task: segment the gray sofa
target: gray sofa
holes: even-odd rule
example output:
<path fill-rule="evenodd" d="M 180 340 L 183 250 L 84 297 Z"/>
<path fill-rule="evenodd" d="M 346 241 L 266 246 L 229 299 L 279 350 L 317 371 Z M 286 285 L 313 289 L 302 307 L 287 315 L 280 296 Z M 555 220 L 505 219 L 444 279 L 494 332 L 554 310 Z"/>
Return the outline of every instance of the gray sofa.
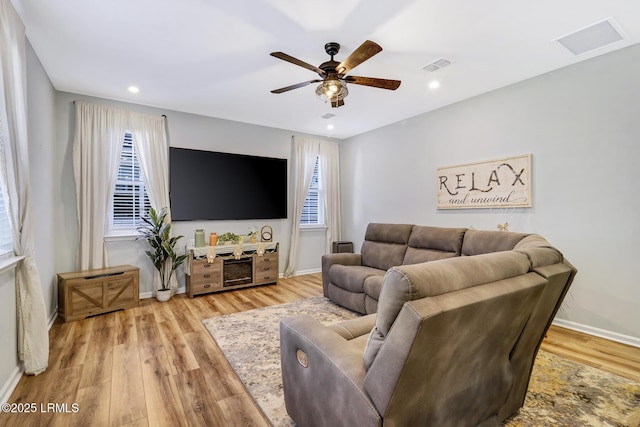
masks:
<path fill-rule="evenodd" d="M 325 293 L 336 302 L 365 311 L 375 308 L 378 312 L 327 327 L 307 316 L 294 316 L 283 319 L 280 326 L 282 378 L 287 411 L 298 426 L 456 426 L 497 425 L 516 412 L 523 404 L 531 372 L 539 346 L 576 274 L 576 269 L 541 236 L 514 233 L 373 224 L 368 228 L 361 255 L 339 254 L 323 258 L 323 268 L 328 265 L 329 279 L 325 283 Z M 441 236 L 455 236 L 455 243 L 444 244 Z M 379 287 L 376 281 L 385 266 L 389 267 Z M 347 260 L 352 264 L 329 263 L 327 258 Z M 407 263 L 391 266 L 397 258 Z M 350 266 L 354 271 L 340 271 Z"/>
<path fill-rule="evenodd" d="M 465 228 L 450 228 L 423 226 L 404 224 L 390 224 L 370 223 L 367 228 L 360 253 L 345 253 L 327 254 L 322 257 L 323 294 L 335 303 L 362 314 L 375 313 L 385 274 L 390 267 L 414 264 L 461 256 L 470 256 L 493 252 L 511 250 L 529 234 L 492 231 L 469 230 Z"/>

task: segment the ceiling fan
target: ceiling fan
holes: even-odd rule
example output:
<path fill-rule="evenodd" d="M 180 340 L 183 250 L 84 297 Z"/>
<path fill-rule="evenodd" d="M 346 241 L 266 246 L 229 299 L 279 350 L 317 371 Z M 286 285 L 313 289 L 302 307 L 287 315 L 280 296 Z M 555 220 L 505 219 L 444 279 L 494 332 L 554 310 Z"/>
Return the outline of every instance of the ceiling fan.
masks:
<path fill-rule="evenodd" d="M 344 99 L 348 94 L 347 83 L 362 85 L 391 90 L 395 90 L 400 86 L 401 81 L 395 80 L 347 75 L 350 71 L 382 50 L 381 46 L 374 42 L 368 40 L 363 43 L 341 63 L 334 60 L 334 56 L 339 52 L 340 46 L 336 41 L 325 44 L 325 52 L 331 56 L 331 60 L 325 62 L 316 67 L 282 52 L 272 52 L 270 55 L 315 72 L 322 78 L 308 81 L 277 89 L 270 92 L 278 94 L 306 86 L 313 83 L 320 83 L 316 90 L 316 95 L 326 102 L 330 102 L 332 107 L 336 108 L 344 105 Z"/>

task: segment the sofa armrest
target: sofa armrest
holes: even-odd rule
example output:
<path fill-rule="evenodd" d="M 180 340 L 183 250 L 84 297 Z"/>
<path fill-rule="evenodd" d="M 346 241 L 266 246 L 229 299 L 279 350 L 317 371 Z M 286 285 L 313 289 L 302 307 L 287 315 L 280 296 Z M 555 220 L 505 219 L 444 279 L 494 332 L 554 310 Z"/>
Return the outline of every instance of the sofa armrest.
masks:
<path fill-rule="evenodd" d="M 309 316 L 299 315 L 282 319 L 280 325 L 281 366 L 286 409 L 298 426 L 326 426 L 331 427 L 339 425 L 377 426 L 381 424 L 381 418 L 364 391 L 364 383 L 365 371 L 361 352 L 340 335 Z"/>
<path fill-rule="evenodd" d="M 362 259 L 361 254 L 349 253 L 332 253 L 330 254 L 326 254 L 322 256 L 322 272 L 323 292 L 324 296 L 328 297 L 328 287 L 330 280 L 329 271 L 332 265 L 336 264 L 345 265 L 362 265 Z"/>

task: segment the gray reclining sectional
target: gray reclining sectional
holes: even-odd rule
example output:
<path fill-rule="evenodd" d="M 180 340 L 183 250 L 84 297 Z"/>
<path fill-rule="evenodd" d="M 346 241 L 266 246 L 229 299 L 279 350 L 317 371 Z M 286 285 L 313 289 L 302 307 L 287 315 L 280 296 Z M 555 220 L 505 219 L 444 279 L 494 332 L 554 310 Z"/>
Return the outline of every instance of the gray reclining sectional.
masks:
<path fill-rule="evenodd" d="M 522 406 L 537 351 L 576 273 L 576 269 L 544 239 L 538 235 L 392 224 L 369 224 L 360 254 L 333 254 L 322 257 L 324 295 L 339 304 L 367 315 L 327 327 L 307 316 L 292 316 L 282 320 L 280 330 L 282 375 L 287 411 L 298 426 L 456 426 L 498 425 Z"/>

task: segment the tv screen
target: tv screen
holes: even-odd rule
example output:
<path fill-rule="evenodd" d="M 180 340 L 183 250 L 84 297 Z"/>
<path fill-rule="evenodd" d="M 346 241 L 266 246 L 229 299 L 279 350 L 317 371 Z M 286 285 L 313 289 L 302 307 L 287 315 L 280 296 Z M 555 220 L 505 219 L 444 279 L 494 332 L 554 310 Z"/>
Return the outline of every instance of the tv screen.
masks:
<path fill-rule="evenodd" d="M 170 147 L 169 157 L 170 171 L 170 199 L 172 221 L 196 220 L 278 219 L 287 217 L 287 159 L 273 158 L 217 152 Z"/>

